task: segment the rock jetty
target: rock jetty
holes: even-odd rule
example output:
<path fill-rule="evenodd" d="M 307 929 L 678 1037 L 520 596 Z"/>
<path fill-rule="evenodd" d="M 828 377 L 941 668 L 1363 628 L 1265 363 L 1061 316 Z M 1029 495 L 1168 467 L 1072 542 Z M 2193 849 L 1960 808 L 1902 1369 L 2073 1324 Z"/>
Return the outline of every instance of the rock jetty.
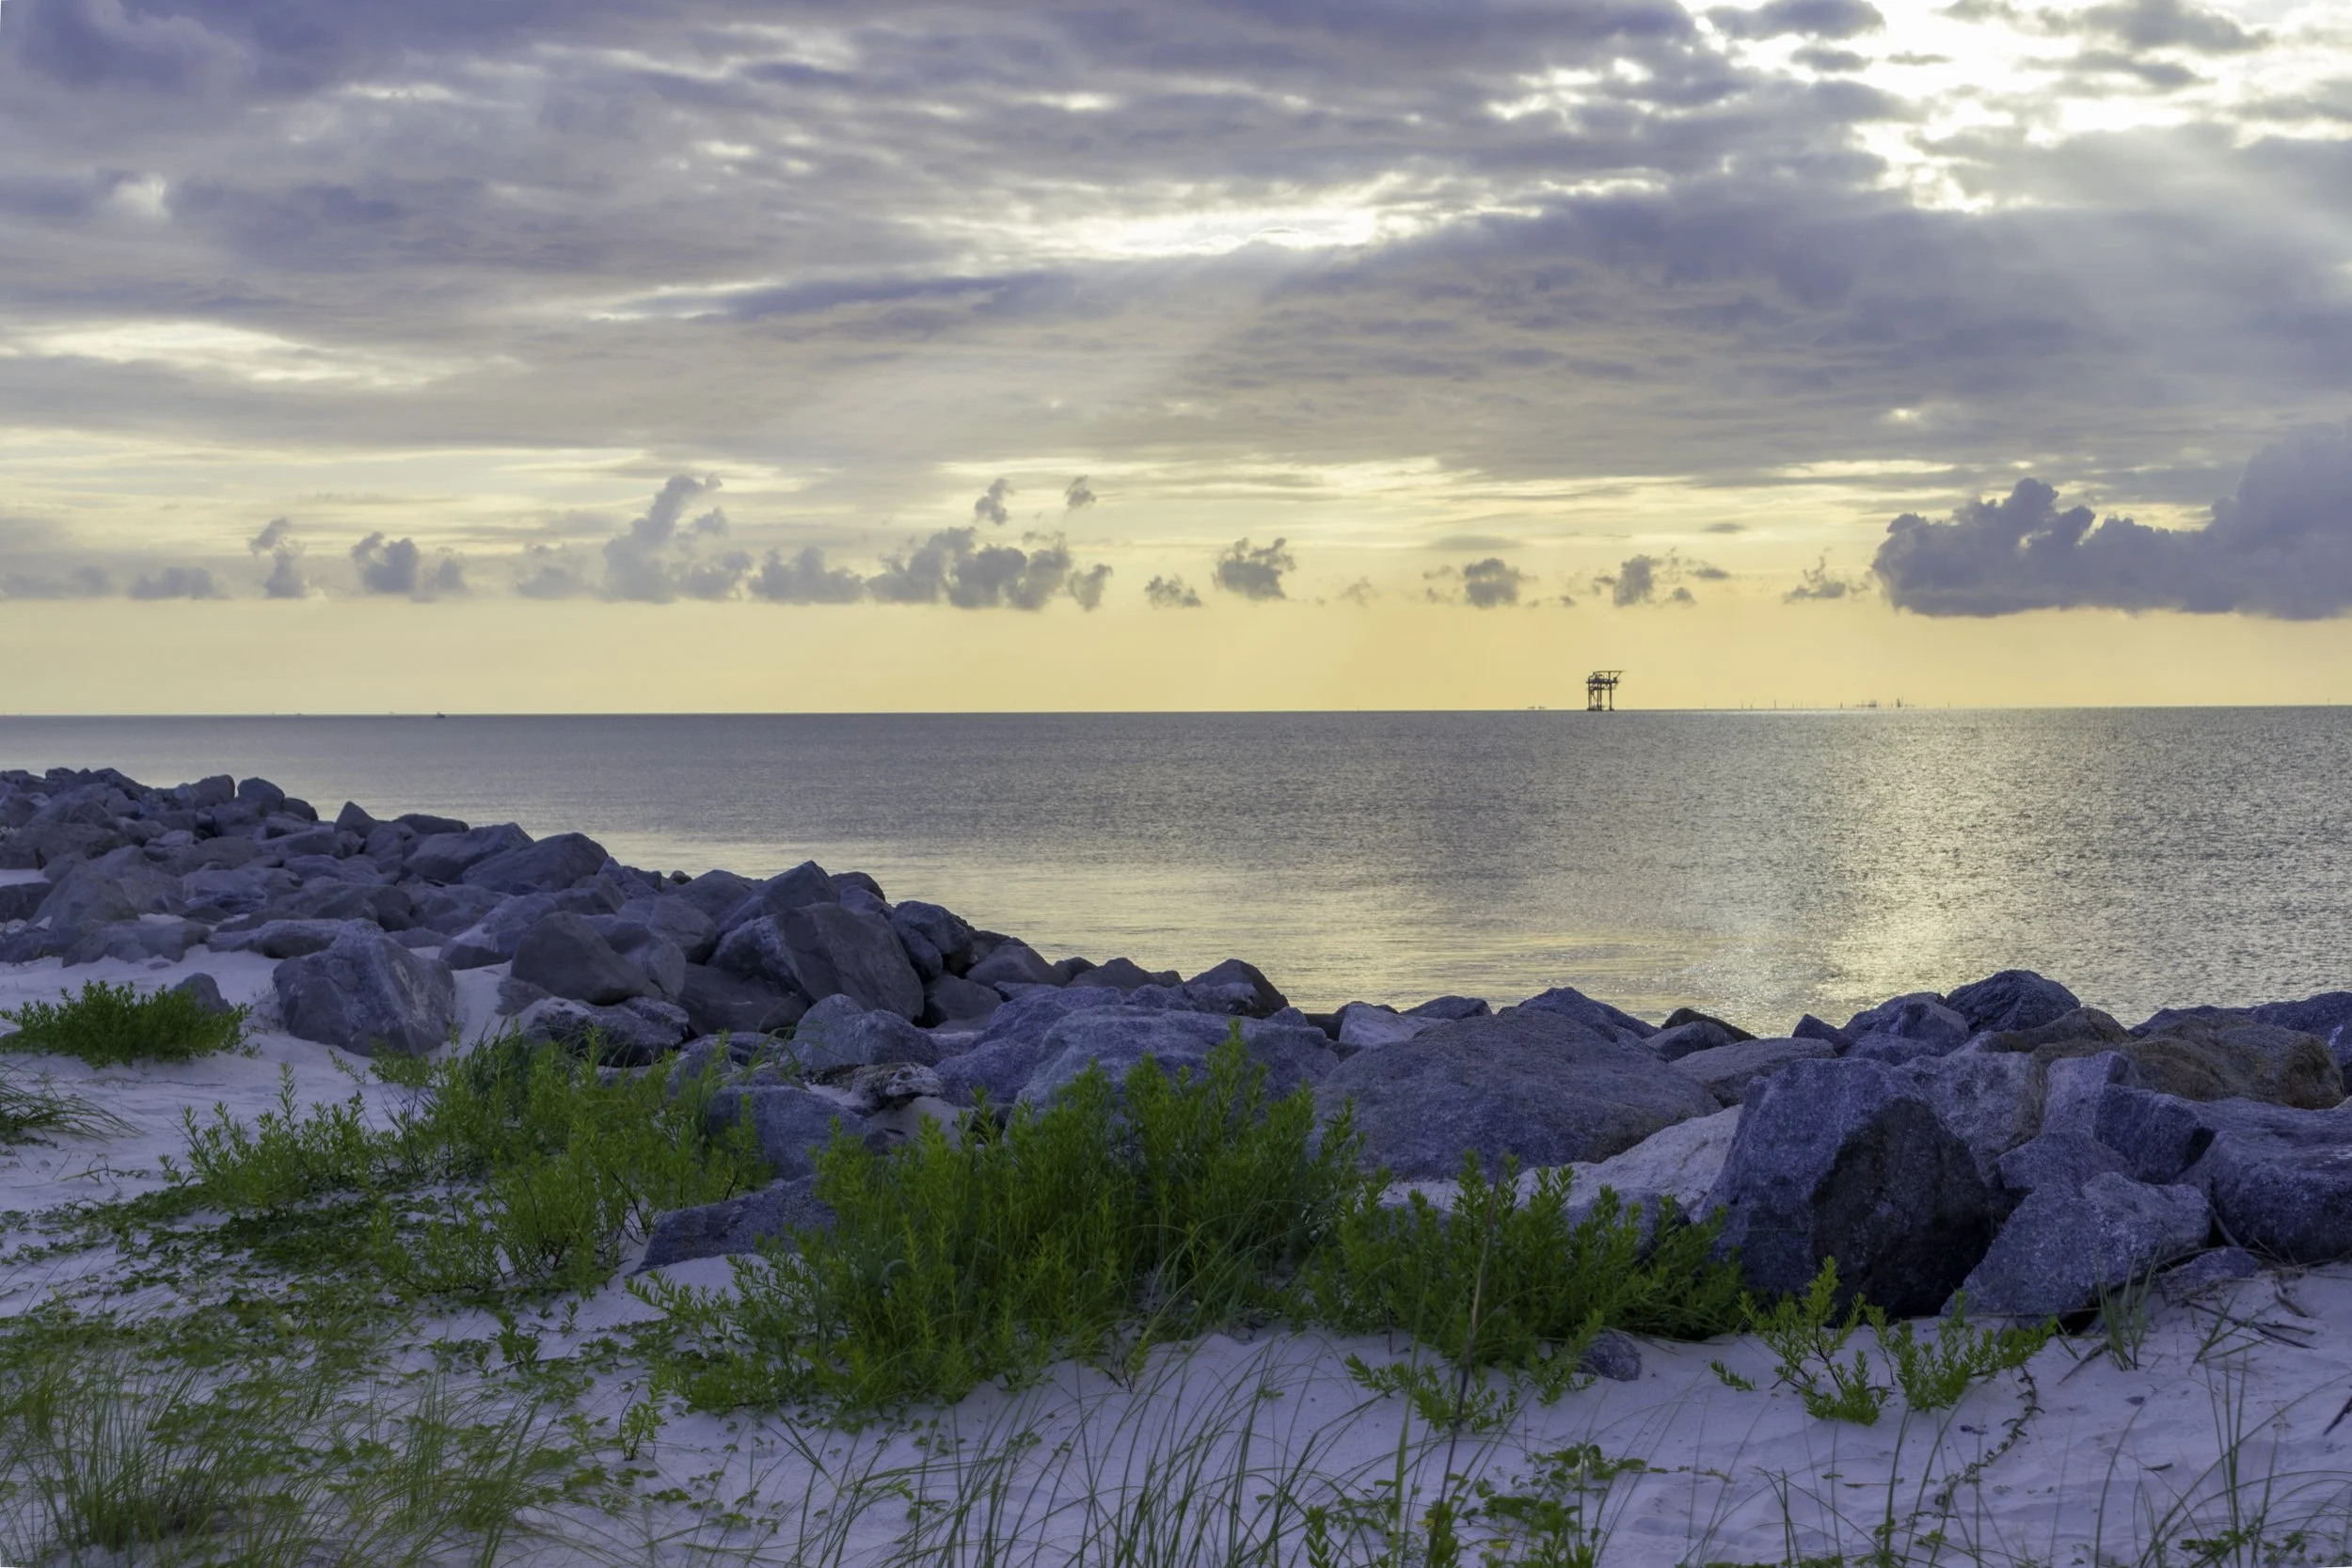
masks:
<path fill-rule="evenodd" d="M 2243 1270 L 2352 1259 L 2352 990 L 2254 1006 L 2170 1008 L 2128 1028 L 2054 981 L 2022 970 L 1883 1002 L 1836 1025 L 1810 1015 L 1773 1037 L 1685 1008 L 1656 1025 L 1565 986 L 1503 1007 L 1463 996 L 1303 1013 L 1260 970 L 1237 958 L 1188 977 L 1127 958 L 1056 958 L 930 902 L 890 899 L 872 877 L 803 863 L 772 878 L 657 873 L 621 864 L 592 839 L 410 813 L 383 820 L 348 802 L 332 818 L 263 779 L 222 776 L 155 789 L 113 769 L 0 772 L 1 963 L 140 961 L 191 985 L 207 953 L 247 952 L 273 960 L 278 1023 L 294 1037 L 363 1053 L 429 1052 L 456 1032 L 460 971 L 493 972 L 500 1013 L 528 1037 L 600 1043 L 626 1065 L 694 1067 L 724 1054 L 737 1069 L 711 1114 L 749 1122 L 779 1178 L 768 1192 L 663 1219 L 646 1254 L 655 1262 L 746 1249 L 785 1225 L 821 1220 L 809 1162 L 834 1125 L 898 1136 L 919 1117 L 1047 1099 L 1093 1063 L 1116 1075 L 1149 1054 L 1168 1067 L 1198 1065 L 1234 1027 L 1276 1094 L 1307 1087 L 1327 1117 L 1351 1105 L 1370 1161 L 1434 1193 L 1473 1154 L 1490 1165 L 1568 1166 L 1630 1199 L 1722 1215 L 1723 1241 L 1758 1289 L 1797 1290 L 1835 1257 L 1846 1289 L 1905 1315 L 1934 1313 L 1963 1291 L 1978 1314 L 2062 1316 L 2171 1268 Z"/>

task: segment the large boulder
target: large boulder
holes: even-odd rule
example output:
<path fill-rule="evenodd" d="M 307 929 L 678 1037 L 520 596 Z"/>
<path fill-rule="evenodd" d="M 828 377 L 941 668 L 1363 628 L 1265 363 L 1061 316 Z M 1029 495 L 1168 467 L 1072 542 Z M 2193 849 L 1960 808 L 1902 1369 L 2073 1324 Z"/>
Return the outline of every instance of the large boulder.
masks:
<path fill-rule="evenodd" d="M 695 904 L 679 896 L 642 895 L 628 899 L 613 918 L 638 924 L 672 942 L 689 963 L 706 963 L 716 945 L 718 934 L 717 923 Z"/>
<path fill-rule="evenodd" d="M 616 953 L 644 972 L 654 994 L 675 1001 L 682 991 L 688 959 L 682 948 L 653 927 L 619 916 L 596 917 L 591 922 Z"/>
<path fill-rule="evenodd" d="M 1408 1040 L 1446 1021 L 1439 1019 L 1404 1015 L 1388 1006 L 1355 1001 L 1343 1006 L 1338 1013 L 1337 1043 L 1352 1050 L 1376 1049 Z"/>
<path fill-rule="evenodd" d="M 2042 1078 L 2030 1057 L 1965 1051 L 1946 1055 L 1915 1060 L 1896 1069 L 1928 1098 L 1941 1123 L 1968 1146 L 1980 1175 L 1991 1182 L 1999 1157 L 2036 1135 L 2041 1127 L 2044 1104 Z"/>
<path fill-rule="evenodd" d="M 1458 1174 L 1465 1151 L 1475 1151 L 1491 1168 L 1512 1155 L 1528 1167 L 1605 1160 L 1673 1123 L 1718 1112 L 1718 1101 L 1697 1083 L 1665 1069 L 1644 1046 L 1597 1033 L 1565 1011 L 1522 1007 L 1502 1014 L 1445 1023 L 1398 1044 L 1359 1053 L 1335 1068 L 1317 1088 L 1317 1100 L 1327 1117 L 1352 1101 L 1368 1160 L 1404 1178 L 1446 1178 Z"/>
<path fill-rule="evenodd" d="M 511 895 L 564 891 L 597 874 L 610 858 L 603 847 L 581 833 L 566 832 L 494 853 L 466 866 L 459 880 Z"/>
<path fill-rule="evenodd" d="M 505 897 L 476 922 L 455 933 L 444 943 L 442 957 L 455 969 L 476 968 L 511 961 L 523 936 L 538 922 L 559 910 L 554 895 L 543 894 Z"/>
<path fill-rule="evenodd" d="M 916 1021 L 927 1027 L 953 1022 L 962 1025 L 991 1018 L 1002 1004 L 1002 994 L 991 988 L 950 973 L 927 982 L 924 989 L 925 1005 Z"/>
<path fill-rule="evenodd" d="M 272 912 L 287 918 L 323 920 L 366 919 L 388 931 L 407 930 L 415 925 L 413 901 L 405 890 L 396 886 L 375 885 L 339 879 L 319 879 L 271 901 Z"/>
<path fill-rule="evenodd" d="M 493 857 L 527 847 L 533 841 L 517 824 L 507 823 L 422 836 L 409 853 L 404 866 L 405 876 L 424 881 L 441 883 L 457 882 L 468 869 Z"/>
<path fill-rule="evenodd" d="M 762 918 L 781 921 L 787 912 L 814 904 L 838 904 L 842 895 L 836 879 L 812 860 L 759 883 L 752 884 L 744 896 L 716 918 L 723 933 L 747 922 Z"/>
<path fill-rule="evenodd" d="M 2225 1101 L 2197 1105 L 2192 1114 L 2214 1133 L 2201 1157 L 2182 1178 L 2204 1189 L 2227 1239 L 2294 1263 L 2317 1264 L 2352 1259 L 2352 1105 L 2329 1110 L 2304 1110 L 2244 1101 Z"/>
<path fill-rule="evenodd" d="M 668 895 L 683 899 L 712 921 L 715 929 L 729 913 L 743 904 L 760 884 L 727 870 L 711 870 L 674 887 Z"/>
<path fill-rule="evenodd" d="M 778 1179 L 788 1180 L 812 1174 L 815 1155 L 831 1140 L 836 1127 L 859 1137 L 866 1131 L 863 1118 L 833 1099 L 799 1085 L 767 1084 L 720 1088 L 709 1102 L 707 1121 L 713 1133 L 723 1132 L 739 1120 L 747 1121 L 760 1154 Z"/>
<path fill-rule="evenodd" d="M 1242 959 L 1230 958 L 1188 979 L 1187 986 L 1208 988 L 1247 986 L 1251 993 L 1249 1004 L 1242 1010 L 1248 1017 L 1270 1018 L 1289 1006 L 1288 1000 L 1257 967 Z"/>
<path fill-rule="evenodd" d="M 832 1210 L 815 1196 L 815 1177 L 804 1175 L 713 1203 L 661 1213 L 655 1218 L 637 1272 L 698 1259 L 755 1253 L 769 1241 L 789 1243 L 794 1233 L 829 1229 L 837 1222 Z"/>
<path fill-rule="evenodd" d="M 1658 1028 L 1610 1005 L 1590 997 L 1572 987 L 1558 987 L 1521 1002 L 1513 1011 L 1549 1013 L 1572 1020 L 1601 1037 L 1627 1040 L 1646 1040 L 1660 1032 Z"/>
<path fill-rule="evenodd" d="M 2085 1132 L 2066 1130 L 2043 1132 L 2002 1155 L 1996 1164 L 1997 1182 L 2005 1197 L 2016 1201 L 2043 1189 L 2076 1192 L 2093 1177 L 2110 1172 L 2128 1178 L 2131 1173 L 2121 1155 Z"/>
<path fill-rule="evenodd" d="M 87 930 L 122 921 L 135 920 L 144 911 L 141 902 L 120 879 L 93 865 L 76 865 L 50 889 L 36 910 L 33 919 L 47 921 L 54 938 L 63 942 Z"/>
<path fill-rule="evenodd" d="M 809 1000 L 790 990 L 703 965 L 688 964 L 684 969 L 677 999 L 697 1035 L 727 1034 L 745 1035 L 768 1033 L 787 1028 L 805 1014 Z"/>
<path fill-rule="evenodd" d="M 461 884 L 437 887 L 424 884 L 412 884 L 403 890 L 410 895 L 412 927 L 424 927 L 448 936 L 459 934 L 488 917 L 500 905 L 509 902 L 507 896 L 485 888 L 471 887 Z"/>
<path fill-rule="evenodd" d="M 1008 939 L 996 944 L 985 957 L 972 965 L 965 976 L 973 982 L 999 989 L 1016 985 L 1058 985 L 1060 979 L 1043 958 L 1025 942 Z"/>
<path fill-rule="evenodd" d="M 1788 1037 L 1729 1042 L 1683 1053 L 1670 1059 L 1670 1069 L 1700 1084 L 1724 1106 L 1740 1105 L 1756 1085 L 1794 1061 L 1830 1058 L 1836 1054 L 1835 1048 L 1824 1041 Z M 1703 1024 L 1687 1024 L 1668 1033 L 1710 1027 Z"/>
<path fill-rule="evenodd" d="M 2135 1062 L 2147 1087 L 2192 1101 L 2251 1100 L 2299 1109 L 2321 1110 L 2339 1104 L 2344 1098 L 2344 1076 L 2325 1041 L 2299 1031 L 2265 1023 L 2183 1019 L 2120 1047 Z"/>
<path fill-rule="evenodd" d="M 2077 1188 L 2056 1182 L 2037 1188 L 2006 1222 L 1989 1250 L 1961 1286 L 1971 1313 L 2035 1320 L 2066 1314 L 2093 1306 L 2101 1290 L 2121 1290 L 2146 1278 L 2164 1264 L 2203 1247 L 2212 1226 L 2207 1198 L 2193 1185 L 2151 1186 L 2111 1171 L 2091 1175 Z"/>
<path fill-rule="evenodd" d="M 964 975 L 974 963 L 975 929 L 960 916 L 939 905 L 908 899 L 894 906 L 888 918 L 913 955 L 918 944 L 936 954 L 946 974 Z"/>
<path fill-rule="evenodd" d="M 280 962 L 273 978 L 286 1031 L 297 1037 L 371 1055 L 383 1052 L 417 1056 L 446 1043 L 458 1022 L 455 985 L 449 966 L 437 959 L 421 958 L 380 932 L 351 925 L 326 950 Z"/>
<path fill-rule="evenodd" d="M 923 1012 L 924 989 L 888 921 L 879 915 L 855 911 L 835 903 L 815 902 L 789 909 L 777 923 L 799 990 L 813 999 L 843 993 L 865 1008 L 887 1010 L 911 1021 Z"/>
<path fill-rule="evenodd" d="M 131 962 L 158 960 L 180 961 L 190 948 L 205 942 L 209 929 L 201 924 L 171 916 L 150 916 L 84 930 L 75 942 L 61 951 L 62 965 L 68 967 L 111 959 Z"/>
<path fill-rule="evenodd" d="M 1874 1036 L 1908 1042 L 1918 1048 L 1910 1054 L 1934 1053 L 1958 1048 L 1973 1034 L 1965 1016 L 1949 1007 L 1936 993 L 1921 992 L 1897 997 L 1853 1016 L 1841 1031 L 1859 1050 L 1870 1042 Z"/>
<path fill-rule="evenodd" d="M 518 1013 L 515 1025 L 523 1038 L 550 1040 L 584 1053 L 592 1051 L 599 1062 L 613 1067 L 643 1067 L 681 1046 L 691 1031 L 685 1010 L 657 998 L 632 998 L 615 1006 L 600 1006 L 552 996 L 532 1003 Z"/>
<path fill-rule="evenodd" d="M 352 930 L 366 933 L 381 929 L 369 922 L 328 919 L 272 919 L 244 929 L 215 928 L 207 943 L 215 953 L 251 952 L 280 960 L 325 951 Z"/>
<path fill-rule="evenodd" d="M 1728 1211 L 1721 1243 L 1735 1254 L 1751 1287 L 1764 1291 L 1802 1291 L 1829 1259 L 1836 1258 L 1842 1297 L 1859 1295 L 1899 1316 L 1934 1313 L 1982 1258 L 1994 1236 L 1993 1199 L 1967 1145 L 1941 1123 L 1928 1096 L 1896 1070 L 1871 1062 L 1839 1060 L 1792 1063 L 1746 1106 L 1729 1155 L 1707 1205 Z"/>
<path fill-rule="evenodd" d="M 1147 1055 L 1172 1076 L 1182 1069 L 1200 1075 L 1210 1053 L 1228 1040 L 1237 1022 L 1232 1018 L 1193 1012 L 1139 1010 L 1115 1006 L 1075 1011 L 1059 1020 L 1046 1034 L 1037 1065 L 1019 1092 L 1020 1100 L 1046 1104 L 1092 1066 L 1119 1084 Z M 1295 1014 L 1288 1019 L 1238 1021 L 1243 1043 L 1252 1062 L 1266 1069 L 1265 1093 L 1275 1100 L 1324 1080 L 1338 1062 L 1322 1032 Z"/>
<path fill-rule="evenodd" d="M 1705 1218 L 1707 1202 L 1726 1161 L 1743 1113 L 1736 1106 L 1666 1127 L 1626 1150 L 1599 1163 L 1575 1165 L 1571 1198 L 1581 1203 L 1606 1187 L 1629 1202 L 1654 1197 L 1672 1197 L 1685 1218 Z"/>
<path fill-rule="evenodd" d="M 605 1006 L 654 993 L 655 988 L 642 968 L 619 955 L 585 916 L 553 911 L 532 925 L 516 942 L 511 973 L 516 979 L 538 986 L 553 995 Z"/>
<path fill-rule="evenodd" d="M 2062 985 L 2026 970 L 2008 970 L 1957 989 L 1943 999 L 1944 1006 L 1964 1018 L 1969 1034 L 2029 1029 L 2057 1020 L 2082 1006 L 2074 994 Z"/>
<path fill-rule="evenodd" d="M 936 1064 L 941 1058 L 940 1041 L 898 1014 L 884 1010 L 864 1008 L 847 995 L 836 994 L 818 1001 L 795 1024 L 787 1053 L 806 1071 L 821 1071 L 836 1068 L 891 1063 Z"/>
<path fill-rule="evenodd" d="M 1662 1060 L 1671 1062 L 1693 1053 L 1746 1043 L 1756 1037 L 1715 1020 L 1701 1016 L 1668 1024 L 1647 1039 L 1648 1046 Z"/>

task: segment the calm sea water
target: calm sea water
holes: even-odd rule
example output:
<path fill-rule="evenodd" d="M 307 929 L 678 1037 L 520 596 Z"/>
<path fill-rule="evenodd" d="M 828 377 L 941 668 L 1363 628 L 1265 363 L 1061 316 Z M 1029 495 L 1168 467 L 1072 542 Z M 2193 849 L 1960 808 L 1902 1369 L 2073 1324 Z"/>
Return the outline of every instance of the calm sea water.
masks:
<path fill-rule="evenodd" d="M 762 874 L 813 857 L 1062 952 L 1193 970 L 1228 956 L 1250 958 L 1305 1006 L 1463 992 L 1504 1000 L 1566 982 L 1653 1016 L 1688 1002 L 1763 1031 L 2014 965 L 2040 969 L 2131 1022 L 2162 1005 L 2251 1002 L 2352 985 L 2352 710 L 1976 711 L 1972 712 L 337 719 L 0 720 L 0 767 L 116 766 L 150 783 L 258 771 L 330 812 L 350 797 L 382 816 L 411 809 L 591 833 L 632 864 Z"/>

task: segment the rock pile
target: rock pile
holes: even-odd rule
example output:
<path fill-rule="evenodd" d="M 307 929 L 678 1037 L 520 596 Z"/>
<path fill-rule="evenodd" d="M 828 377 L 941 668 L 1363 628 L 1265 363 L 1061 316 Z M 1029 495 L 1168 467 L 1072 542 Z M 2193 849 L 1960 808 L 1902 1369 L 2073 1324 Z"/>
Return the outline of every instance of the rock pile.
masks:
<path fill-rule="evenodd" d="M 2067 1313 L 2188 1257 L 2311 1263 L 2352 1258 L 2352 990 L 2249 1008 L 2170 1008 L 2129 1029 L 2043 976 L 2010 970 L 1947 992 L 1897 996 L 1836 1025 L 1813 1017 L 1767 1037 L 1686 1008 L 1657 1026 L 1565 987 L 1502 1009 L 1461 996 L 1303 1014 L 1257 968 L 1234 958 L 1189 978 L 1122 958 L 1057 960 L 931 903 L 890 900 L 871 877 L 804 863 L 761 881 L 721 871 L 666 876 L 620 864 L 591 838 L 411 814 L 382 821 L 348 803 L 331 820 L 265 780 L 217 777 L 157 790 L 112 770 L 0 773 L 0 866 L 41 875 L 0 885 L 0 961 L 183 963 L 197 949 L 269 957 L 284 1024 L 295 1036 L 360 1052 L 423 1053 L 449 1039 L 458 1022 L 454 971 L 495 970 L 501 1010 L 538 1038 L 600 1039 L 627 1061 L 735 1062 L 713 1117 L 748 1122 L 787 1188 L 664 1222 L 654 1259 L 740 1250 L 790 1217 L 823 1214 L 805 1190 L 813 1152 L 836 1126 L 885 1138 L 973 1103 L 1043 1102 L 1093 1063 L 1118 1076 L 1146 1054 L 1171 1068 L 1199 1065 L 1234 1024 L 1277 1095 L 1306 1087 L 1326 1117 L 1352 1105 L 1369 1160 L 1429 1189 L 1458 1173 L 1463 1160 L 1566 1165 L 1638 1202 L 1723 1212 L 1724 1240 L 1756 1287 L 1795 1290 L 1835 1257 L 1846 1288 L 1903 1313 L 1933 1312 L 1962 1291 L 1979 1313 Z"/>

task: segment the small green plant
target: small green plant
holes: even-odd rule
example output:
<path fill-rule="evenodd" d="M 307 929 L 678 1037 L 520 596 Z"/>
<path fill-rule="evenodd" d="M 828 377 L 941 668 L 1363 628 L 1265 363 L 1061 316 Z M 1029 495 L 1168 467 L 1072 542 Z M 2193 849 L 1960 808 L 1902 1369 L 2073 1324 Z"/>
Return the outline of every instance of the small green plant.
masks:
<path fill-rule="evenodd" d="M 2023 1367 L 2048 1343 L 2056 1331 L 2056 1323 L 1982 1329 L 1967 1323 L 1965 1295 L 1957 1297 L 1931 1340 L 1919 1338 L 1909 1322 L 1892 1324 L 1875 1308 L 1865 1309 L 1908 1408 L 1922 1412 L 1949 1408 L 1972 1386 L 1997 1374 Z"/>
<path fill-rule="evenodd" d="M 1696 1339 L 1740 1326 L 1745 1299 L 1736 1268 L 1712 1258 L 1716 1226 L 1684 1224 L 1669 1203 L 1646 1235 L 1643 1218 L 1605 1188 L 1582 1219 L 1569 1217 L 1571 1172 L 1562 1167 L 1540 1172 L 1523 1202 L 1514 1164 L 1490 1182 L 1474 1154 L 1467 1158 L 1450 1212 L 1414 1193 L 1403 1208 L 1382 1206 L 1376 1184 L 1359 1192 L 1342 1214 L 1327 1244 L 1303 1271 L 1294 1304 L 1296 1315 L 1350 1332 L 1402 1332 L 1430 1346 L 1449 1361 L 1479 1369 L 1500 1368 L 1528 1379 L 1547 1402 L 1569 1387 L 1583 1353 L 1603 1327 Z"/>
<path fill-rule="evenodd" d="M 1492 1532 L 1481 1548 L 1485 1568 L 1598 1568 L 1606 1537 L 1600 1516 L 1612 1485 L 1619 1477 L 1647 1468 L 1640 1459 L 1609 1459 L 1597 1445 L 1586 1443 L 1534 1456 L 1534 1469 L 1508 1492 L 1483 1479 L 1477 1484 L 1477 1514 Z"/>
<path fill-rule="evenodd" d="M 2150 1326 L 2150 1297 L 2153 1287 L 2153 1273 L 2128 1278 L 2118 1286 L 2100 1285 L 2096 1290 L 2097 1325 L 2103 1347 L 2114 1366 L 2122 1370 L 2137 1370 L 2140 1352 Z"/>
<path fill-rule="evenodd" d="M 1775 1354 L 1777 1380 L 1796 1389 L 1808 1414 L 1819 1419 L 1841 1420 L 1867 1426 L 1876 1423 L 1893 1389 L 1871 1381 L 1867 1354 L 1857 1348 L 1850 1363 L 1842 1359 L 1845 1347 L 1870 1311 L 1858 1298 L 1842 1317 L 1835 1311 L 1837 1279 L 1835 1259 L 1828 1259 L 1804 1293 L 1781 1296 L 1767 1307 L 1750 1307 L 1747 1325 Z"/>
<path fill-rule="evenodd" d="M 12 1010 L 0 1011 L 0 1017 L 18 1025 L 14 1033 L 0 1037 L 0 1051 L 71 1056 L 92 1066 L 114 1066 L 141 1061 L 183 1061 L 236 1048 L 243 1042 L 247 1009 L 239 1007 L 224 1012 L 209 1011 L 193 994 L 163 989 L 142 995 L 133 985 L 86 981 L 78 996 L 61 990 L 59 1003 L 31 1002 Z"/>
<path fill-rule="evenodd" d="M 1134 1362 L 1148 1346 L 1279 1307 L 1278 1282 L 1295 1271 L 1365 1178 L 1357 1171 L 1357 1140 L 1344 1116 L 1318 1132 L 1308 1090 L 1271 1102 L 1235 1027 L 1198 1072 L 1168 1074 L 1148 1057 L 1119 1086 L 1091 1068 L 1042 1111 L 1022 1104 L 1001 1125 L 982 1104 L 954 1142 L 933 1122 L 905 1145 L 880 1153 L 843 1134 L 818 1156 L 816 1192 L 837 1220 L 739 1262 L 731 1296 L 649 1281 L 630 1288 L 665 1312 L 686 1348 L 679 1386 L 700 1406 L 815 1397 L 855 1410 L 929 1398 L 952 1400 L 989 1379 L 1021 1380 L 1061 1354 Z"/>

